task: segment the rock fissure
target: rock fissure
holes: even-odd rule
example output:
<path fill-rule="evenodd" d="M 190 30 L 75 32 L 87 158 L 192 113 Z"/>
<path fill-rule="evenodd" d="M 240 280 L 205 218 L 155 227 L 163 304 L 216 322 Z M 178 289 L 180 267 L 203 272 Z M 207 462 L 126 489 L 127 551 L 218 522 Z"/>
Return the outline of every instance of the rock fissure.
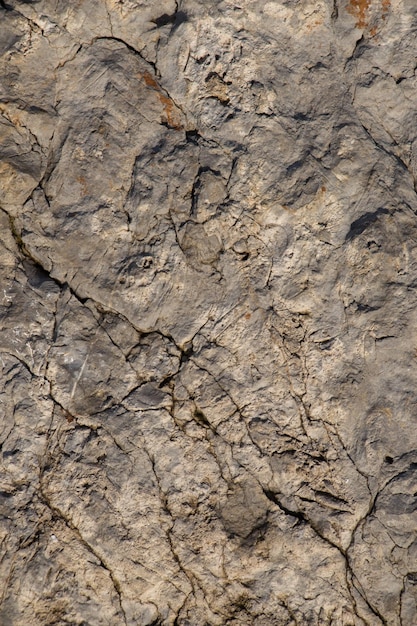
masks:
<path fill-rule="evenodd" d="M 70 518 L 65 515 L 60 509 L 51 503 L 48 497 L 45 493 L 44 489 L 41 484 L 39 492 L 40 499 L 49 510 L 51 511 L 52 515 L 63 521 L 66 526 L 74 533 L 78 540 L 98 561 L 101 567 L 108 572 L 110 578 L 118 599 L 120 611 L 123 617 L 124 623 L 128 624 L 122 602 L 122 590 L 119 582 L 117 578 L 109 565 L 98 552 L 82 535 L 78 528 L 73 523 Z"/>

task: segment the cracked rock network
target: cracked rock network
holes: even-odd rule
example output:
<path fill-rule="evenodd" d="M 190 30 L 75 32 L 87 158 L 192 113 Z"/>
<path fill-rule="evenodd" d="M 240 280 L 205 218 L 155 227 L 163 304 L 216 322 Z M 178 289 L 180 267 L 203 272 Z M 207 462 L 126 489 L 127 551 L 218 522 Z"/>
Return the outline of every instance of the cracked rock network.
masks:
<path fill-rule="evenodd" d="M 417 92 L 415 58 L 416 4 L 408 0 L 81 0 L 0 1 L 0 174 L 0 447 L 0 625 L 11 626 L 411 626 L 417 625 L 417 195 Z"/>

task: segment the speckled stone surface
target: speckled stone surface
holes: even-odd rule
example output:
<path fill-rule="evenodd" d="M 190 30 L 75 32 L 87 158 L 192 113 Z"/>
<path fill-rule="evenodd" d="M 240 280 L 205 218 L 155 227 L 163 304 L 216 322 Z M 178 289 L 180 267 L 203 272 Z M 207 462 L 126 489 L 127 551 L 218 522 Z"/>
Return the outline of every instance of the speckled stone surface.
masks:
<path fill-rule="evenodd" d="M 410 0 L 152 0 L 3 1 L 0 5 L 0 618 L 1 626 L 414 626 L 417 622 L 417 166 L 416 4 Z"/>

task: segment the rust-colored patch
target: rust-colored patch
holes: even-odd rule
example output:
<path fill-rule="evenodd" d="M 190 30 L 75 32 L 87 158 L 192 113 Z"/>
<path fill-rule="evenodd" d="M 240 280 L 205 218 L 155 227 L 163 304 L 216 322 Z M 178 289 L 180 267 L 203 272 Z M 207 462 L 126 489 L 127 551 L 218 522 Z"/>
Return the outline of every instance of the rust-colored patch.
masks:
<path fill-rule="evenodd" d="M 143 78 L 147 86 L 151 87 L 157 91 L 160 91 L 160 88 L 158 84 L 154 78 L 153 78 L 149 72 L 146 72 L 143 74 Z"/>
<path fill-rule="evenodd" d="M 368 16 L 368 11 L 372 0 L 349 0 L 349 4 L 347 8 L 347 11 L 356 18 L 356 27 L 361 29 L 366 28 L 367 24 Z"/>
<path fill-rule="evenodd" d="M 356 27 L 360 29 L 366 29 L 369 25 L 369 14 L 373 0 L 348 0 L 347 11 L 356 18 Z M 377 20 L 381 19 L 385 21 L 391 6 L 391 0 L 381 0 L 377 3 L 380 5 L 379 15 L 375 16 Z M 374 26 L 369 30 L 370 36 L 375 36 L 378 30 L 378 26 Z"/>
<path fill-rule="evenodd" d="M 72 423 L 75 419 L 75 418 L 68 410 L 64 409 L 64 415 L 66 420 L 70 423 Z"/>
<path fill-rule="evenodd" d="M 166 122 L 170 127 L 180 131 L 183 127 L 178 118 L 178 114 L 175 106 L 172 100 L 168 96 L 163 93 L 161 88 L 157 82 L 148 71 L 143 73 L 142 77 L 146 85 L 152 89 L 156 92 L 159 99 L 164 108 L 164 111 Z"/>
<path fill-rule="evenodd" d="M 88 194 L 87 182 L 85 177 L 81 175 L 76 178 L 77 181 L 80 185 L 82 190 L 82 194 L 83 196 L 87 196 Z"/>
<path fill-rule="evenodd" d="M 391 0 L 382 0 L 382 20 L 384 20 L 385 21 L 388 14 L 389 10 L 391 6 Z"/>
<path fill-rule="evenodd" d="M 251 313 L 247 312 L 249 313 L 246 313 L 244 317 L 246 318 L 244 319 L 250 319 L 251 317 Z"/>
<path fill-rule="evenodd" d="M 323 20 L 321 19 L 316 19 L 316 20 L 307 25 L 306 28 L 308 32 L 311 32 L 316 28 L 322 25 L 323 24 Z"/>

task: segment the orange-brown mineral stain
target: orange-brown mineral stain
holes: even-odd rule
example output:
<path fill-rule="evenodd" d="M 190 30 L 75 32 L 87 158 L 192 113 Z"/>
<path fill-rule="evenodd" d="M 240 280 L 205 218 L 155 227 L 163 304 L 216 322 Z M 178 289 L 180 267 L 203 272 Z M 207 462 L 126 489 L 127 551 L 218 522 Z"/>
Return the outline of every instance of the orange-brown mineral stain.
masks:
<path fill-rule="evenodd" d="M 313 30 L 317 28 L 323 24 L 323 20 L 321 19 L 316 19 L 316 20 L 307 25 L 307 27 L 306 27 L 308 32 L 312 32 Z"/>
<path fill-rule="evenodd" d="M 75 418 L 68 410 L 64 409 L 64 414 L 65 418 L 69 424 L 75 420 Z"/>
<path fill-rule="evenodd" d="M 86 176 L 80 175 L 75 178 L 81 187 L 81 190 L 82 196 L 87 196 L 88 194 L 88 190 L 87 181 L 85 177 Z"/>
<path fill-rule="evenodd" d="M 368 13 L 371 4 L 371 0 L 349 0 L 347 11 L 356 18 L 356 28 L 362 29 L 367 27 Z"/>
<path fill-rule="evenodd" d="M 178 113 L 174 109 L 174 104 L 172 100 L 167 96 L 163 93 L 161 88 L 157 82 L 148 71 L 143 73 L 142 77 L 146 85 L 155 91 L 160 101 L 164 108 L 164 112 L 167 124 L 172 128 L 177 130 L 181 130 L 182 126 L 178 118 Z"/>
<path fill-rule="evenodd" d="M 391 5 L 391 0 L 382 0 L 382 19 L 385 21 Z"/>
<path fill-rule="evenodd" d="M 356 18 L 356 27 L 362 29 L 368 28 L 369 23 L 369 15 L 372 4 L 375 0 L 349 0 L 348 2 L 347 11 Z M 385 22 L 391 6 L 391 0 L 378 0 L 379 7 L 379 11 L 377 7 L 377 13 L 375 17 L 377 21 L 380 19 Z M 378 26 L 374 25 L 369 31 L 371 36 L 374 36 L 378 31 Z"/>

